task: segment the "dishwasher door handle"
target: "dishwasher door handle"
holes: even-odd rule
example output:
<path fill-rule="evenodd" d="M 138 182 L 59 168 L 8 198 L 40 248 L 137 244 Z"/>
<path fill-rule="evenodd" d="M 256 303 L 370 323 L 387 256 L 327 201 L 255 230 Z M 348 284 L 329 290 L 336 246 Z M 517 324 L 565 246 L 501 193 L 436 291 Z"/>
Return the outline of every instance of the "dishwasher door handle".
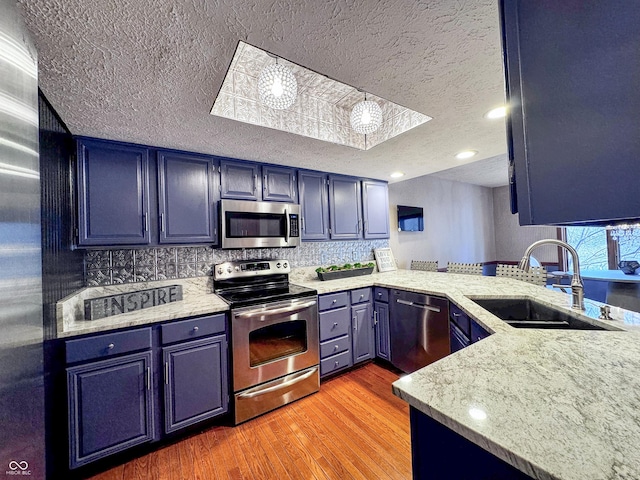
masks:
<path fill-rule="evenodd" d="M 396 302 L 399 303 L 403 305 L 410 306 L 427 310 L 434 312 L 439 313 L 441 312 L 441 308 L 428 305 L 425 305 L 408 301 L 401 299 L 397 299 Z"/>

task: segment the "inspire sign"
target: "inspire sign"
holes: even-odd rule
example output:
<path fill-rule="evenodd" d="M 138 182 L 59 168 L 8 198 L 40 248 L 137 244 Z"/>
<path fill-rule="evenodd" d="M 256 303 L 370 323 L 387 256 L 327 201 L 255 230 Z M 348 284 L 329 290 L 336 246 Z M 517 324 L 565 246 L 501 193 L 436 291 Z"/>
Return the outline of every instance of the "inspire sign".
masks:
<path fill-rule="evenodd" d="M 182 285 L 171 285 L 163 287 L 90 299 L 84 300 L 85 314 L 85 320 L 94 320 L 130 312 L 147 308 L 166 304 L 183 300 Z"/>

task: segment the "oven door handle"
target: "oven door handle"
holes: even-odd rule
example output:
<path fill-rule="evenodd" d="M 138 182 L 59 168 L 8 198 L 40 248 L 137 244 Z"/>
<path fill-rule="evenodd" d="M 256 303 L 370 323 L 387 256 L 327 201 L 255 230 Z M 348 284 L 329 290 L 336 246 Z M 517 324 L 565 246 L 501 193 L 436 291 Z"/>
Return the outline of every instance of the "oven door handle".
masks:
<path fill-rule="evenodd" d="M 263 316 L 275 315 L 283 313 L 290 313 L 297 312 L 312 306 L 316 304 L 316 300 L 305 302 L 306 303 L 295 304 L 290 306 L 277 308 L 268 309 L 258 309 L 240 313 L 234 315 L 241 318 L 253 318 Z"/>
<path fill-rule="evenodd" d="M 256 387 L 237 395 L 238 398 L 251 398 L 282 389 L 304 380 L 310 377 L 316 373 L 319 367 L 315 367 L 310 370 L 305 372 L 301 372 L 288 376 L 289 378 L 285 377 L 284 382 L 268 387 Z"/>

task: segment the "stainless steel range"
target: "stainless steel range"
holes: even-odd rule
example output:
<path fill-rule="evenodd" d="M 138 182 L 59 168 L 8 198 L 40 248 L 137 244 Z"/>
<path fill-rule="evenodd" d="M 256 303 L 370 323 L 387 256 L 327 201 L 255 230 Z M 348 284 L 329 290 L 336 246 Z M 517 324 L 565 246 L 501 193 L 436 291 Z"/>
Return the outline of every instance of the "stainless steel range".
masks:
<path fill-rule="evenodd" d="M 254 260 L 248 261 L 228 262 L 214 266 L 214 292 L 231 305 L 231 331 L 235 420 L 237 424 L 310 394 L 319 390 L 319 340 L 316 290 L 289 283 L 290 266 L 286 260 Z"/>

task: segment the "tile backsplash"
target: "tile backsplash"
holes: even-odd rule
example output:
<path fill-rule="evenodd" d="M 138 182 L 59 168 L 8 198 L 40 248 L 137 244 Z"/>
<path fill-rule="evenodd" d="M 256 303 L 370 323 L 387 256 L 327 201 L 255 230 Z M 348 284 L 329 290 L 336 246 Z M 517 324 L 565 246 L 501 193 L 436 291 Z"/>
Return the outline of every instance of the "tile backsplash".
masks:
<path fill-rule="evenodd" d="M 300 247 L 232 250 L 215 249 L 210 247 L 173 247 L 105 250 L 87 250 L 84 257 L 86 286 L 96 286 L 212 275 L 212 265 L 232 260 L 269 259 L 286 258 L 293 268 L 368 260 L 374 260 L 373 249 L 389 247 L 389 240 L 366 240 L 361 241 L 303 242 Z"/>

